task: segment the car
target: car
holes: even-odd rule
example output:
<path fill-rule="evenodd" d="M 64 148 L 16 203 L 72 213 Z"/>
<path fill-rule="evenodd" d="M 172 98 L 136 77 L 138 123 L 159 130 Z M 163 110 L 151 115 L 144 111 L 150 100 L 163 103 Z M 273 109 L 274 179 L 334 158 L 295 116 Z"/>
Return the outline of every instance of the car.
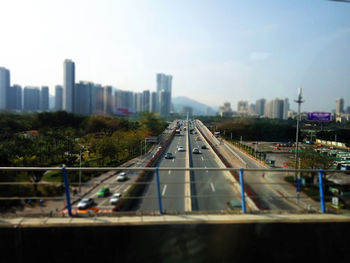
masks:
<path fill-rule="evenodd" d="M 120 199 L 121 197 L 121 193 L 117 193 L 113 194 L 109 202 L 111 205 L 115 205 Z"/>
<path fill-rule="evenodd" d="M 201 148 L 202 149 L 207 149 L 206 145 L 202 145 Z"/>
<path fill-rule="evenodd" d="M 183 146 L 179 146 L 178 149 L 179 153 L 180 152 L 186 151 L 185 150 Z"/>
<path fill-rule="evenodd" d="M 126 174 L 126 172 L 123 172 L 119 173 L 117 177 L 117 181 L 125 181 L 127 179 Z"/>
<path fill-rule="evenodd" d="M 172 153 L 169 152 L 165 154 L 165 159 L 172 159 L 173 157 Z"/>
<path fill-rule="evenodd" d="M 94 204 L 94 202 L 93 198 L 85 198 L 83 199 L 79 202 L 77 208 L 80 210 L 82 210 L 86 209 Z"/>
<path fill-rule="evenodd" d="M 110 192 L 109 188 L 105 187 L 101 187 L 103 188 L 100 188 L 97 194 L 97 197 L 105 197 L 109 195 L 110 193 Z"/>
<path fill-rule="evenodd" d="M 192 153 L 195 154 L 199 154 L 200 152 L 198 148 L 193 148 L 193 149 Z"/>

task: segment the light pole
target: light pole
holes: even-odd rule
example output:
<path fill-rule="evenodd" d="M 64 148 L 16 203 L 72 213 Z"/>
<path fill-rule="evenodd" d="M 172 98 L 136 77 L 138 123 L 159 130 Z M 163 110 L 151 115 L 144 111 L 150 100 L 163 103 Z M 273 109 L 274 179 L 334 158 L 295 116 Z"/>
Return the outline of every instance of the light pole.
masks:
<path fill-rule="evenodd" d="M 301 105 L 304 101 L 302 99 L 302 90 L 300 87 L 298 90 L 298 99 L 294 101 L 298 104 L 297 122 L 296 135 L 295 158 L 295 166 L 297 169 L 298 165 L 298 144 L 299 130 L 300 112 Z M 299 173 L 296 173 L 296 178 L 299 179 L 300 175 Z M 299 164 L 300 166 L 300 161 Z"/>

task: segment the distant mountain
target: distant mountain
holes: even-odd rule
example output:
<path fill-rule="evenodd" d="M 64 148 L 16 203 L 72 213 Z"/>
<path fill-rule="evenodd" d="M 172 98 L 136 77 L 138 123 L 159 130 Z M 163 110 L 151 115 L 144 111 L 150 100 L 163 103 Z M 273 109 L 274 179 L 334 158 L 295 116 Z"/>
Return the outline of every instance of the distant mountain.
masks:
<path fill-rule="evenodd" d="M 177 112 L 181 112 L 183 107 L 188 106 L 186 107 L 191 107 L 193 110 L 193 115 L 205 115 L 209 114 L 210 115 L 214 115 L 216 112 L 213 108 L 205 104 L 199 102 L 187 97 L 183 96 L 179 96 L 179 97 L 172 98 L 172 102 L 174 106 L 174 110 Z M 209 107 L 209 111 L 207 110 Z"/>

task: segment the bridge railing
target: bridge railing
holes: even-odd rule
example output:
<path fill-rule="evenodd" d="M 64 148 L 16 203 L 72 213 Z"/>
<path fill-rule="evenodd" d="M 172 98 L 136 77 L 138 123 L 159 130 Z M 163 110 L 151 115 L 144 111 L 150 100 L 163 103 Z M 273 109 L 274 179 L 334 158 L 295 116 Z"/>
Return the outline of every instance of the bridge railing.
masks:
<path fill-rule="evenodd" d="M 3 216 L 48 215 L 52 216 L 97 215 L 116 215 L 124 213 L 136 214 L 141 213 L 161 214 L 182 213 L 263 213 L 274 212 L 297 213 L 311 212 L 315 213 L 338 212 L 348 208 L 350 192 L 348 171 L 296 169 L 254 169 L 232 168 L 177 168 L 155 167 L 105 167 L 73 168 L 64 167 L 0 167 L 0 211 Z M 77 205 L 83 198 L 94 198 L 95 204 L 78 210 Z M 109 188 L 109 193 L 98 199 L 97 194 L 102 187 Z M 190 171 L 190 181 L 185 181 L 185 171 Z M 127 180 L 118 177 L 122 171 L 126 173 Z M 120 193 L 113 203 L 111 199 L 114 193 Z"/>

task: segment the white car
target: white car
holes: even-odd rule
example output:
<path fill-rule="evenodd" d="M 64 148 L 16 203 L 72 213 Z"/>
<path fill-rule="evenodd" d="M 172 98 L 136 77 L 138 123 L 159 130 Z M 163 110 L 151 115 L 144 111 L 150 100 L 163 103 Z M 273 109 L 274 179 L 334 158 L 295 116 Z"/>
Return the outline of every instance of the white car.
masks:
<path fill-rule="evenodd" d="M 113 194 L 109 202 L 111 205 L 115 205 L 119 200 L 121 196 L 121 193 L 117 193 Z"/>
<path fill-rule="evenodd" d="M 82 209 L 86 209 L 94 204 L 94 202 L 93 198 L 85 198 L 83 199 L 79 202 L 77 207 L 79 210 Z"/>
<path fill-rule="evenodd" d="M 117 177 L 117 181 L 125 181 L 127 179 L 126 174 L 126 172 L 123 172 L 119 173 Z"/>
<path fill-rule="evenodd" d="M 186 151 L 185 150 L 183 146 L 179 146 L 178 149 L 179 153 L 180 152 Z"/>

